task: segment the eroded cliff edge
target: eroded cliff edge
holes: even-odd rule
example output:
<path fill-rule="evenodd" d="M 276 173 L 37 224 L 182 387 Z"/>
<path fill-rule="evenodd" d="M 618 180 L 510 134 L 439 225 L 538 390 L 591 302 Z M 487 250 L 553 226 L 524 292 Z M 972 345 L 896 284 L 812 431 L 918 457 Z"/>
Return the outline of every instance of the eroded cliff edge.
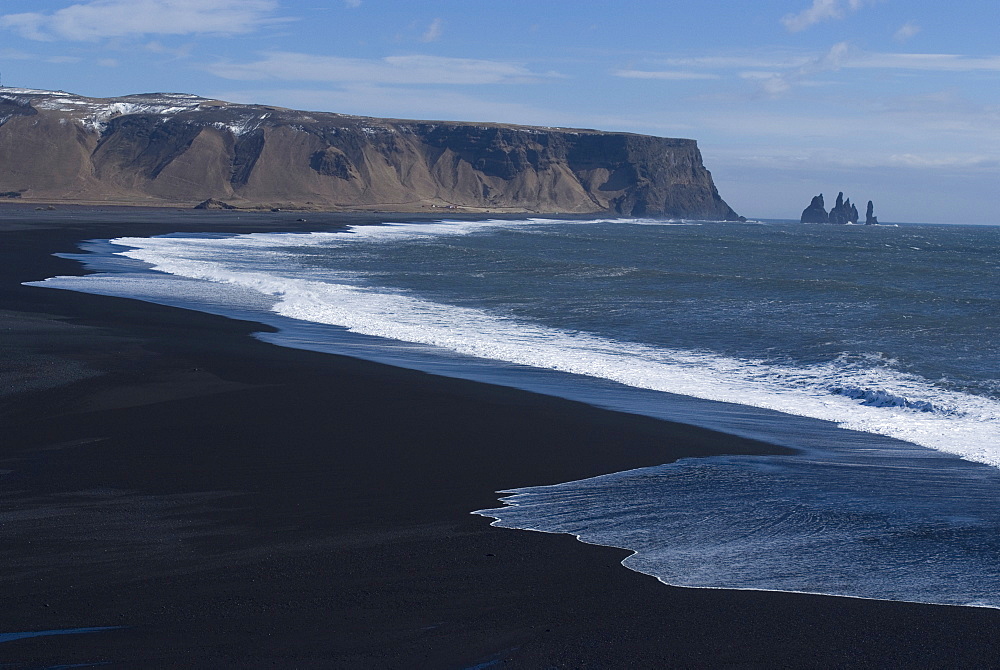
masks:
<path fill-rule="evenodd" d="M 291 207 L 418 210 L 436 207 L 548 213 L 610 213 L 622 215 L 731 220 L 738 216 L 721 198 L 693 140 L 585 130 L 474 123 L 393 120 L 230 103 L 183 94 L 147 94 L 105 99 L 86 98 L 62 92 L 0 88 L 0 194 L 32 201 L 145 204 L 192 204 L 212 198 L 244 207 Z"/>

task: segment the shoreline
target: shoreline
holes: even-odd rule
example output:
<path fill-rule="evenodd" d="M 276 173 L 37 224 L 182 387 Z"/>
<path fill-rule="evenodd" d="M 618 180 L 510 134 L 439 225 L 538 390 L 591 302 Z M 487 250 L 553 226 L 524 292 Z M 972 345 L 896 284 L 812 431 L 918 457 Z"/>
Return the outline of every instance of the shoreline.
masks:
<path fill-rule="evenodd" d="M 0 548 L 0 575 L 9 605 L 0 616 L 0 633 L 124 627 L 103 633 L 24 639 L 0 644 L 0 659 L 14 667 L 99 662 L 146 667 L 472 667 L 489 664 L 525 667 L 684 665 L 988 665 L 1000 657 L 997 611 L 776 592 L 676 588 L 619 565 L 629 551 L 581 543 L 571 537 L 497 528 L 471 511 L 498 506 L 498 490 L 574 480 L 704 454 L 762 452 L 768 445 L 693 427 L 605 410 L 557 398 L 264 343 L 248 336 L 260 325 L 132 300 L 21 286 L 20 282 L 83 272 L 78 262 L 51 257 L 85 239 L 187 231 L 234 232 L 304 226 L 285 217 L 265 213 L 251 221 L 187 211 L 148 222 L 102 222 L 100 213 L 33 212 L 30 224 L 0 210 L 0 322 L 6 334 L 1 412 L 9 434 L 0 457 L 5 545 Z M 329 214 L 330 224 L 376 222 L 389 214 Z"/>
<path fill-rule="evenodd" d="M 597 210 L 590 212 L 569 212 L 525 210 L 508 207 L 476 207 L 464 205 L 444 205 L 413 203 L 394 203 L 386 205 L 328 207 L 309 203 L 277 202 L 273 203 L 239 204 L 226 203 L 227 207 L 210 207 L 198 209 L 199 202 L 115 200 L 55 200 L 44 198 L 0 198 L 0 214 L 7 208 L 19 208 L 32 213 L 46 213 L 62 211 L 125 210 L 192 212 L 229 212 L 235 214 L 320 214 L 384 216 L 398 215 L 415 216 L 474 216 L 529 217 L 533 216 L 554 217 L 571 217 L 620 216 L 608 210 Z"/>

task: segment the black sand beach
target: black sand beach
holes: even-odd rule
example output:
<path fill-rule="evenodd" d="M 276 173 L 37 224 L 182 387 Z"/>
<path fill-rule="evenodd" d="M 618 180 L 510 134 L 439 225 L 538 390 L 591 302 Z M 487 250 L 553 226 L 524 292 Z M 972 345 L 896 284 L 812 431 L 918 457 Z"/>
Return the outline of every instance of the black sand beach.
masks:
<path fill-rule="evenodd" d="M 107 664 L 111 667 L 467 668 L 508 667 L 988 667 L 1000 665 L 1000 611 L 789 594 L 672 588 L 620 566 L 624 551 L 585 545 L 569 537 L 493 528 L 469 511 L 497 505 L 495 490 L 565 481 L 702 454 L 762 452 L 772 447 L 720 434 L 519 391 L 438 377 L 347 358 L 275 347 L 249 337 L 259 325 L 133 301 L 22 286 L 20 282 L 82 272 L 78 264 L 50 254 L 75 251 L 78 240 L 177 231 L 304 229 L 337 221 L 375 220 L 376 215 L 328 215 L 320 222 L 297 223 L 294 215 L 66 209 L 52 212 L 0 208 L 0 567 L 0 669 Z M 110 631 L 5 640 L 5 634 L 112 627 Z"/>

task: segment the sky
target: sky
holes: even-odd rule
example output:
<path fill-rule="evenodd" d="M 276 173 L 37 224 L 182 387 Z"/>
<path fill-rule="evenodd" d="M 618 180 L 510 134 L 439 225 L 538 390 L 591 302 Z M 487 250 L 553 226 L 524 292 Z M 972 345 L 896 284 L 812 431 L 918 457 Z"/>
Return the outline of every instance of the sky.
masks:
<path fill-rule="evenodd" d="M 66 91 L 96 98 L 147 92 L 181 92 L 234 101 L 381 117 L 481 121 L 600 129 L 696 139 L 723 198 L 739 213 L 752 218 L 797 218 L 815 194 L 824 193 L 828 208 L 841 190 L 863 209 L 870 198 L 882 222 L 1000 223 L 1000 3 L 995 0 L 735 0 L 494 0 L 0 0 L 0 79 L 3 85 Z"/>

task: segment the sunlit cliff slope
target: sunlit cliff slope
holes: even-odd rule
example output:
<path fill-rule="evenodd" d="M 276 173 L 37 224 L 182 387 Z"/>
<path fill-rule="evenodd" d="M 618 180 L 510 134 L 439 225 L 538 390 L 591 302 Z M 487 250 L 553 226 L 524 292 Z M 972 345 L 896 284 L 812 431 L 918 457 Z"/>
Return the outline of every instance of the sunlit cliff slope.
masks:
<path fill-rule="evenodd" d="M 694 141 L 622 133 L 481 123 L 392 120 L 229 103 L 185 94 L 146 94 L 104 99 L 87 98 L 61 92 L 0 87 L 0 195 L 36 202 L 64 202 L 191 205 L 211 198 L 242 207 L 295 207 L 325 209 L 386 209 L 414 211 L 443 207 L 477 210 L 552 213 L 608 213 L 630 216 L 736 219 L 736 213 L 721 199 Z"/>

